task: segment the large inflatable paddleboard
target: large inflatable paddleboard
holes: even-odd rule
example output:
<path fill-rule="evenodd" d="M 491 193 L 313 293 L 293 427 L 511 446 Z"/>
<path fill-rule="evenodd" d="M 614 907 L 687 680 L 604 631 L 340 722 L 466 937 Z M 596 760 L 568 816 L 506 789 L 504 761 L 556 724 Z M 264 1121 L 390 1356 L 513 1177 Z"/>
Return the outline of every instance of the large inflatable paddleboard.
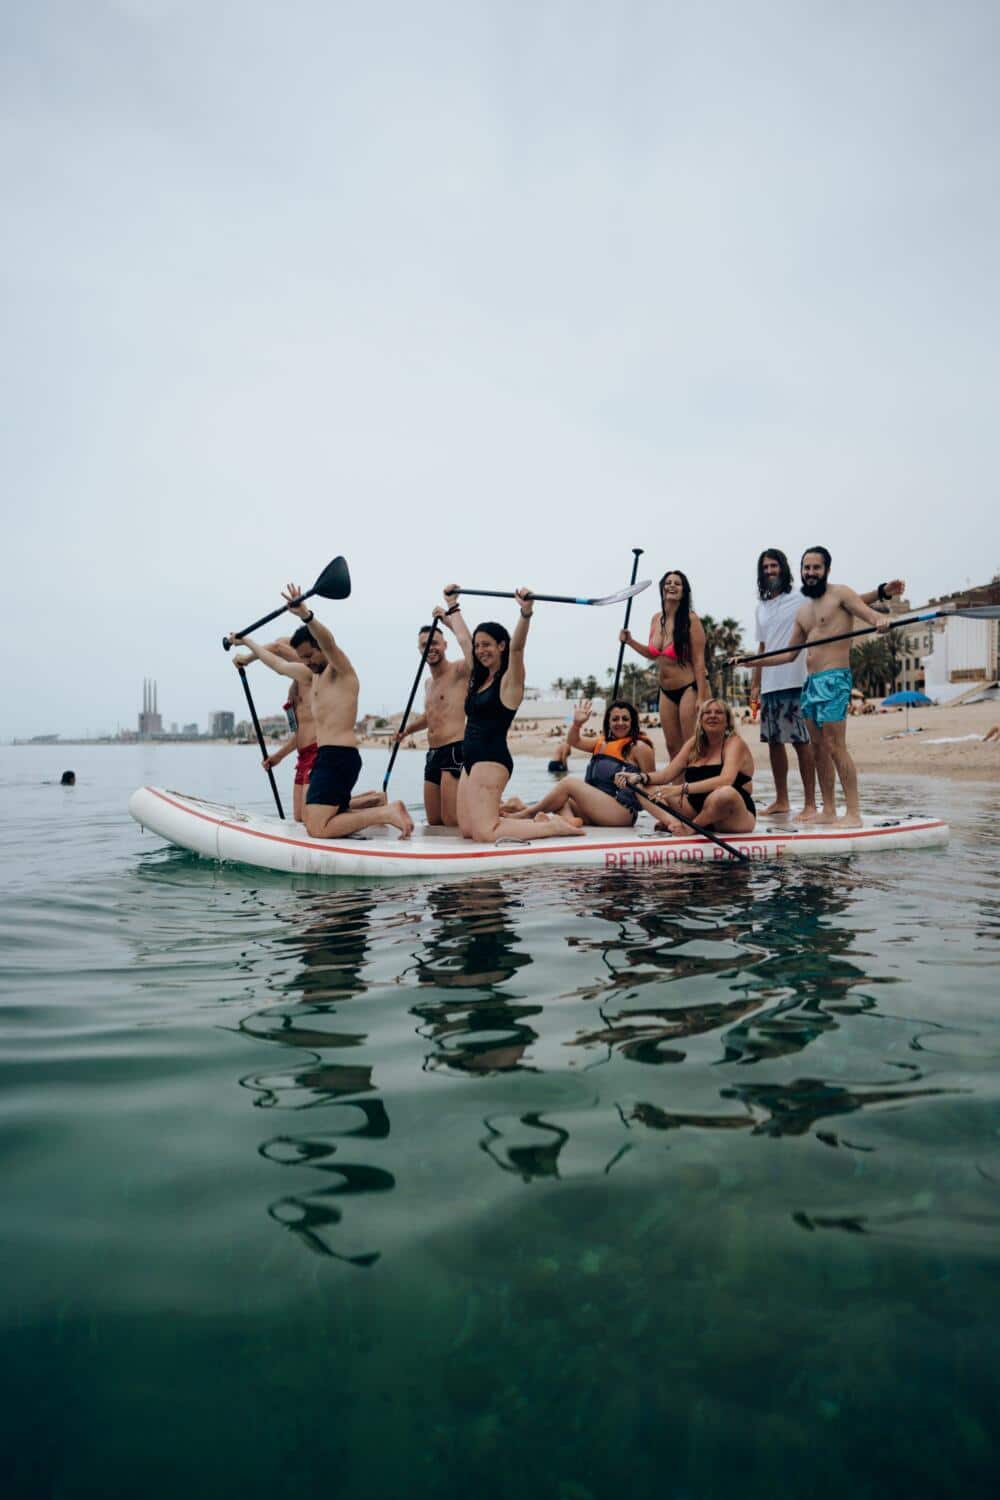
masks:
<path fill-rule="evenodd" d="M 128 809 L 136 822 L 179 847 L 209 859 L 293 873 L 339 877 L 388 877 L 469 874 L 499 870 L 577 865 L 616 871 L 651 871 L 676 865 L 730 862 L 733 856 L 701 836 L 671 837 L 645 813 L 633 828 L 587 828 L 580 837 L 532 842 L 472 843 L 447 830 L 417 826 L 411 838 L 403 841 L 394 830 L 375 829 L 344 839 L 312 840 L 301 825 L 153 787 L 142 787 L 131 796 Z M 727 841 L 758 863 L 798 856 L 831 856 L 879 850 L 920 849 L 948 843 L 949 825 L 935 818 L 867 818 L 862 829 L 761 826 L 751 835 L 727 835 Z"/>

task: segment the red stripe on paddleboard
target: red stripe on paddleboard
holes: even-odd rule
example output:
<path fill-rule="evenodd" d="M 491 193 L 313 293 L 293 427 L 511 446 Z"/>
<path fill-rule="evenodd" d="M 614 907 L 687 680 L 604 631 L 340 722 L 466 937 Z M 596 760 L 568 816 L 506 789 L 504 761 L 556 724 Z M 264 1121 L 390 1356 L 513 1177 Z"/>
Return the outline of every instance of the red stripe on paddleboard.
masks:
<path fill-rule="evenodd" d="M 166 795 L 158 789 L 146 786 L 145 790 L 181 812 L 220 827 L 267 841 L 299 848 L 350 855 L 361 855 L 375 859 L 403 859 L 416 861 L 493 859 L 514 855 L 566 852 L 582 848 L 598 851 L 611 850 L 624 851 L 662 847 L 702 847 L 712 842 L 704 838 L 665 836 L 659 839 L 644 838 L 640 840 L 598 843 L 585 839 L 579 843 L 556 845 L 546 841 L 506 848 L 452 852 L 417 851 L 404 849 L 380 850 L 364 849 L 360 842 L 342 846 L 327 840 L 318 842 L 275 835 L 199 811 Z M 727 835 L 728 842 L 739 848 L 739 841 L 759 843 L 784 843 L 810 838 L 832 842 L 844 839 L 877 838 L 900 832 L 917 832 L 946 827 L 942 820 L 931 820 L 920 824 L 907 824 L 905 828 L 860 829 L 829 833 L 789 834 L 778 833 Z"/>

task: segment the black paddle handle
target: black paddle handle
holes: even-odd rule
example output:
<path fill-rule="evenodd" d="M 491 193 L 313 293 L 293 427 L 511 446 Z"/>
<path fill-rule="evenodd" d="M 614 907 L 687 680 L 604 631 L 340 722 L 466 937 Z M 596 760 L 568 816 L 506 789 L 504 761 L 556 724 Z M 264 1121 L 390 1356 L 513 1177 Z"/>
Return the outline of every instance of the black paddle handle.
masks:
<path fill-rule="evenodd" d="M 636 786 L 630 787 L 639 797 L 675 817 L 690 828 L 697 834 L 705 837 L 718 845 L 733 857 L 747 864 L 751 863 L 750 857 L 742 851 L 729 844 L 706 828 L 700 826 L 674 807 L 664 808 Z"/>
<path fill-rule="evenodd" d="M 286 612 L 289 607 L 286 603 L 279 608 L 267 614 L 236 633 L 242 638 L 250 634 L 261 626 L 270 622 Z M 314 589 L 300 595 L 296 603 L 300 603 L 314 596 L 318 590 Z M 232 644 L 232 637 L 225 635 L 222 642 L 223 649 L 228 652 Z"/>
<path fill-rule="evenodd" d="M 625 642 L 621 641 L 613 684 L 612 701 L 617 699 L 624 658 Z M 630 582 L 630 586 L 635 584 L 638 570 L 639 559 L 643 552 L 642 548 L 633 548 L 634 560 Z M 632 604 L 634 595 L 627 600 L 623 629 L 627 633 L 629 625 Z"/>
<path fill-rule="evenodd" d="M 436 631 L 440 628 L 438 618 L 433 619 L 409 697 L 402 717 L 383 782 L 382 789 L 386 793 L 390 778 L 400 746 L 427 658 L 428 653 Z"/>
<path fill-rule="evenodd" d="M 262 755 L 266 760 L 268 753 L 244 668 L 239 667 L 238 671 L 243 687 L 252 721 Z M 285 818 L 276 782 L 271 767 L 266 767 L 279 818 Z"/>

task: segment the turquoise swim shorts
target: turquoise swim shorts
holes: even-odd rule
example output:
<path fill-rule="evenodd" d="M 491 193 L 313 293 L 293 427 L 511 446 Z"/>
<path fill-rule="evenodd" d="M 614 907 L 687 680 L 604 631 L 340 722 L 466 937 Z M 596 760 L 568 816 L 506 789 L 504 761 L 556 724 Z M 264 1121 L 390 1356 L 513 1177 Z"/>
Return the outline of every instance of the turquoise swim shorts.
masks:
<path fill-rule="evenodd" d="M 841 668 L 817 672 L 808 676 L 802 690 L 800 710 L 803 717 L 814 721 L 819 727 L 846 719 L 853 682 L 850 669 Z"/>

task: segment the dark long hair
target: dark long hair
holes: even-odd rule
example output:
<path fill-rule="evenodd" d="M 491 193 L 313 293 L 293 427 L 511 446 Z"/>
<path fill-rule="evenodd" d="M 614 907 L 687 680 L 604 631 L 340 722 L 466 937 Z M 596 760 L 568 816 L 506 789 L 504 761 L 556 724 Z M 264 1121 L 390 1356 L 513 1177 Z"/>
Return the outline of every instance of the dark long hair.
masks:
<path fill-rule="evenodd" d="M 660 626 L 665 629 L 666 619 L 662 600 L 664 583 L 669 576 L 679 577 L 682 582 L 682 595 L 675 611 L 673 633 L 673 644 L 677 662 L 691 663 L 690 645 L 691 586 L 685 574 L 677 569 L 668 569 L 662 576 L 659 582 L 659 591 L 661 603 Z"/>
<path fill-rule="evenodd" d="M 501 649 L 502 653 L 500 667 L 497 673 L 497 682 L 502 679 L 509 665 L 510 637 L 505 627 L 493 620 L 479 623 L 473 632 L 473 642 L 476 634 L 482 632 L 490 636 Z M 469 711 L 470 700 L 478 693 L 489 674 L 487 669 L 473 655 L 473 663 L 470 675 L 465 710 Z"/>
<path fill-rule="evenodd" d="M 629 749 L 642 738 L 638 712 L 635 705 L 629 701 L 618 698 L 609 703 L 606 708 L 603 721 L 603 737 L 606 742 L 611 739 L 610 726 L 610 717 L 613 709 L 624 709 L 628 711 L 630 720 L 629 743 Z"/>
<path fill-rule="evenodd" d="M 763 571 L 763 564 L 766 559 L 770 559 L 778 563 L 780 569 L 778 594 L 783 594 L 791 592 L 792 586 L 792 578 L 790 566 L 787 557 L 780 549 L 768 548 L 761 552 L 757 562 L 757 577 L 758 595 L 761 600 L 766 600 L 774 596 L 768 587 Z"/>

